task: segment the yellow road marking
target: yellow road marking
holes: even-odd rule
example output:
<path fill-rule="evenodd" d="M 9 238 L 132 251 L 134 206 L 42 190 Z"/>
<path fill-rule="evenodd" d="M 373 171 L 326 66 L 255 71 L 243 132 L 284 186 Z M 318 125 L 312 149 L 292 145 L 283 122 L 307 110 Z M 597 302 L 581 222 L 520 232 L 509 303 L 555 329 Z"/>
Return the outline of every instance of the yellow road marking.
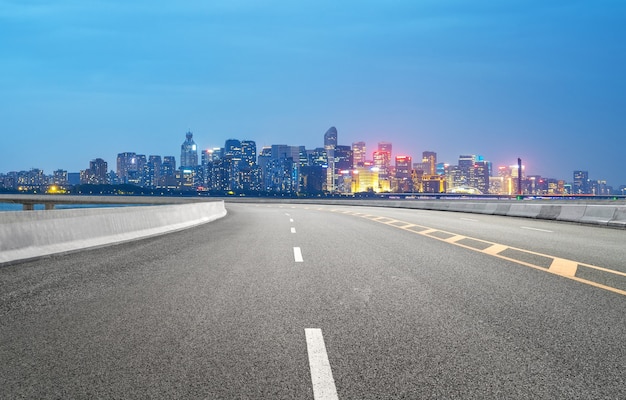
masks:
<path fill-rule="evenodd" d="M 483 250 L 482 252 L 486 254 L 492 255 L 496 255 L 501 252 L 508 248 L 509 247 L 501 244 L 492 244 L 491 246 Z"/>
<path fill-rule="evenodd" d="M 422 235 L 471 250 L 476 251 L 539 270 L 550 273 L 569 279 L 619 294 L 626 295 L 626 291 L 575 276 L 579 266 L 585 267 L 601 271 L 615 275 L 626 277 L 626 273 L 562 258 L 513 247 L 453 233 L 441 230 L 418 225 L 386 217 L 373 215 L 366 215 L 364 214 L 359 216 L 400 229 L 416 234 Z M 509 257 L 499 254 L 508 249 L 518 251 L 524 253 L 553 259 L 551 265 L 547 268 Z M 491 245 L 484 249 L 479 249 L 459 243 L 461 239 L 469 239 Z M 452 235 L 447 238 L 441 238 L 431 234 L 437 232 Z M 409 229 L 416 226 L 424 229 L 419 231 Z M 402 223 L 405 225 L 395 225 L 395 223 Z M 340 210 L 330 210 L 337 213 Z"/>
<path fill-rule="evenodd" d="M 449 243 L 454 243 L 458 241 L 466 238 L 466 236 L 458 235 L 456 235 L 449 238 L 443 240 Z"/>
<path fill-rule="evenodd" d="M 570 260 L 559 258 L 554 258 L 553 262 L 549 268 L 549 271 L 556 274 L 570 277 L 574 277 L 577 271 L 578 263 Z"/>

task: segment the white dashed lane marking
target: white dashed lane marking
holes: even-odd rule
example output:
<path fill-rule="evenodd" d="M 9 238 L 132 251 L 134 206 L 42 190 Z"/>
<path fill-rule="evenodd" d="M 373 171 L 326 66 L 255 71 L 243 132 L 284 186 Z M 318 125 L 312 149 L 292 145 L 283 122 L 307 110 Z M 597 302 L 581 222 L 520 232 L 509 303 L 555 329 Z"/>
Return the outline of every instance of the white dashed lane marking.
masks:
<path fill-rule="evenodd" d="M 549 233 L 553 233 L 553 231 L 549 230 L 542 229 L 529 227 L 522 226 L 519 228 L 523 229 L 537 231 Z"/>
<path fill-rule="evenodd" d="M 305 330 L 309 362 L 314 398 L 316 400 L 338 400 L 338 397 L 333 376 L 326 349 L 321 329 L 316 329 L 310 328 Z"/>
<path fill-rule="evenodd" d="M 302 253 L 300 247 L 294 247 L 293 250 L 294 254 L 294 258 L 295 262 L 303 262 L 303 258 Z"/>

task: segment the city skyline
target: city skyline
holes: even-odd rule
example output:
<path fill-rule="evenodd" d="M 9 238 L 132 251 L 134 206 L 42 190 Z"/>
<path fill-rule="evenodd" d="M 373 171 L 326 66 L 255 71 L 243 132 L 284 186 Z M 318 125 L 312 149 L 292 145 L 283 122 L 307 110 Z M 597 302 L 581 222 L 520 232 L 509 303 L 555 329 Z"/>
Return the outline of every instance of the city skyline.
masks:
<path fill-rule="evenodd" d="M 320 142 L 311 147 L 295 143 L 275 143 L 268 145 L 259 145 L 254 138 L 239 138 L 229 137 L 222 140 L 222 144 L 204 146 L 195 142 L 197 138 L 193 132 L 188 129 L 185 133 L 185 139 L 182 146 L 190 142 L 194 142 L 198 156 L 205 150 L 213 150 L 217 148 L 224 148 L 224 144 L 230 140 L 251 140 L 257 145 L 257 154 L 261 154 L 261 149 L 279 145 L 283 145 L 296 147 L 303 146 L 308 150 L 323 149 L 326 137 L 330 131 L 334 129 L 333 140 L 336 145 L 342 145 L 352 147 L 356 143 L 366 143 L 365 159 L 370 162 L 374 161 L 376 152 L 382 147 L 390 146 L 394 143 L 384 140 L 379 140 L 372 144 L 359 140 L 349 143 L 343 143 L 340 132 L 335 126 L 331 126 L 324 134 L 320 134 Z M 40 169 L 47 175 L 51 175 L 58 170 L 63 170 L 69 173 L 78 173 L 91 167 L 94 160 L 103 160 L 109 164 L 109 170 L 119 175 L 119 168 L 115 168 L 116 162 L 122 154 L 142 155 L 147 157 L 156 156 L 173 158 L 180 169 L 183 165 L 180 142 L 177 148 L 170 152 L 154 154 L 135 149 L 129 149 L 118 152 L 109 160 L 104 156 L 96 156 L 85 162 L 83 166 L 76 170 L 67 169 L 62 166 L 51 169 L 46 169 L 36 165 L 26 169 L 15 169 L 4 171 L 0 171 L 0 175 L 12 172 L 27 171 L 33 169 Z M 421 162 L 423 153 L 435 152 L 438 162 L 450 165 L 457 165 L 463 154 L 472 154 L 482 157 L 493 165 L 493 176 L 496 176 L 498 167 L 514 167 L 517 161 L 504 164 L 497 164 L 491 161 L 491 157 L 481 152 L 459 154 L 453 160 L 443 160 L 436 149 L 425 149 L 412 153 L 398 152 L 395 145 L 390 153 L 391 157 L 389 161 L 393 166 L 396 156 L 412 158 L 414 164 Z M 539 176 L 552 179 L 562 180 L 568 183 L 575 181 L 575 175 L 577 171 L 587 171 L 589 180 L 606 180 L 608 185 L 617 188 L 626 185 L 621 183 L 612 183 L 601 177 L 595 176 L 593 172 L 583 168 L 572 170 L 569 176 L 553 176 L 537 171 L 530 170 L 524 162 L 524 176 Z M 182 135 L 178 134 L 179 142 Z M 201 164 L 198 157 L 197 165 Z"/>
<path fill-rule="evenodd" d="M 260 147 L 277 143 L 318 148 L 321 136 L 331 124 L 339 128 L 341 145 L 363 140 L 371 150 L 379 140 L 394 143 L 394 153 L 416 156 L 426 150 L 436 151 L 440 159 L 453 164 L 460 154 L 482 154 L 495 165 L 512 165 L 520 156 L 530 173 L 570 180 L 574 170 L 587 170 L 592 178 L 605 180 L 615 188 L 626 183 L 626 172 L 621 166 L 622 150 L 626 145 L 626 94 L 625 3 L 617 0 L 586 1 L 466 2 L 461 1 L 333 2 L 324 0 L 309 4 L 286 2 L 190 2 L 183 4 L 160 1 L 85 3 L 63 0 L 52 3 L 6 1 L 0 8 L 0 33 L 5 39 L 0 49 L 0 131 L 0 172 L 41 168 L 50 173 L 59 168 L 75 171 L 86 168 L 90 160 L 102 157 L 112 163 L 117 153 L 125 151 L 178 156 L 179 132 L 194 131 L 201 147 L 220 146 L 227 137 L 250 138 Z"/>

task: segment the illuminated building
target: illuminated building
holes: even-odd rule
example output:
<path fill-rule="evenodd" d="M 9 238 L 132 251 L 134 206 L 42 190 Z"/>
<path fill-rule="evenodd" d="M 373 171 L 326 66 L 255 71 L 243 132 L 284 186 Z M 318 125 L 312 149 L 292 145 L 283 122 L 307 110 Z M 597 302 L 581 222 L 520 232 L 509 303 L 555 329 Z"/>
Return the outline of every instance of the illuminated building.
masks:
<path fill-rule="evenodd" d="M 325 171 L 328 167 L 328 160 L 326 152 L 324 148 L 317 148 L 313 150 L 307 150 L 308 165 L 322 167 Z"/>
<path fill-rule="evenodd" d="M 176 169 L 176 164 L 175 157 L 173 156 L 164 156 L 163 159 L 161 172 L 161 176 L 174 176 Z"/>
<path fill-rule="evenodd" d="M 379 172 L 378 168 L 374 167 L 358 167 L 353 170 L 353 176 L 352 183 L 353 187 L 352 191 L 355 193 L 369 192 L 373 192 L 377 193 L 381 192 L 381 189 L 379 181 Z"/>
<path fill-rule="evenodd" d="M 147 163 L 145 167 L 145 178 L 146 186 L 153 188 L 158 187 L 161 178 L 162 164 L 162 160 L 161 156 L 157 155 L 149 155 Z"/>
<path fill-rule="evenodd" d="M 354 167 L 362 167 L 365 165 L 366 157 L 366 146 L 365 142 L 359 141 L 361 142 L 356 142 L 352 144 L 353 160 Z"/>
<path fill-rule="evenodd" d="M 409 156 L 395 156 L 395 176 L 397 184 L 397 192 L 413 192 L 414 190 L 413 180 L 412 173 L 412 158 Z"/>
<path fill-rule="evenodd" d="M 324 148 L 326 152 L 328 162 L 327 173 L 326 186 L 326 190 L 332 193 L 335 191 L 335 150 L 337 146 L 338 140 L 338 134 L 337 130 L 334 126 L 330 127 L 324 135 Z"/>
<path fill-rule="evenodd" d="M 437 175 L 437 157 L 436 152 L 428 151 L 422 152 L 422 164 L 424 169 L 424 173 L 430 175 Z"/>
<path fill-rule="evenodd" d="M 582 171 L 574 171 L 573 176 L 573 184 L 572 186 L 573 194 L 589 194 L 591 193 L 589 181 L 588 171 Z"/>
<path fill-rule="evenodd" d="M 378 168 L 379 172 L 379 179 L 387 180 L 389 178 L 390 164 L 390 159 L 391 153 L 387 151 L 384 150 L 380 151 L 375 151 L 373 154 L 373 160 L 374 166 Z"/>
<path fill-rule="evenodd" d="M 251 140 L 241 140 L 241 146 L 242 160 L 246 167 L 252 167 L 256 166 L 257 155 L 257 151 L 256 142 Z"/>
<path fill-rule="evenodd" d="M 108 170 L 108 166 L 107 162 L 100 158 L 97 159 L 90 161 L 90 165 L 89 169 L 80 171 L 80 184 L 109 184 Z"/>
<path fill-rule="evenodd" d="M 391 158 L 392 150 L 392 143 L 388 142 L 379 142 L 378 145 L 378 149 L 376 150 L 381 151 L 388 152 L 390 155 Z"/>
<path fill-rule="evenodd" d="M 450 189 L 465 187 L 477 189 L 481 193 L 489 193 L 489 180 L 491 167 L 491 163 L 484 160 L 482 156 L 478 155 L 461 155 L 459 158 L 458 166 L 451 169 L 451 178 L 452 188 Z"/>
<path fill-rule="evenodd" d="M 180 169 L 195 169 L 198 165 L 198 159 L 197 146 L 193 139 L 193 133 L 188 131 L 186 134 L 186 139 L 181 146 L 181 150 Z"/>
<path fill-rule="evenodd" d="M 69 173 L 65 170 L 60 169 L 53 172 L 53 180 L 52 182 L 56 185 L 63 187 L 65 187 L 69 186 L 68 174 Z"/>
<path fill-rule="evenodd" d="M 481 193 L 489 193 L 489 180 L 490 176 L 491 164 L 487 161 L 483 160 L 479 155 L 480 158 L 475 161 L 473 169 L 473 179 L 471 183 L 471 186 L 476 188 L 481 191 Z"/>
<path fill-rule="evenodd" d="M 336 168 L 335 174 L 337 174 L 341 171 L 345 170 L 349 170 L 353 168 L 353 153 L 351 147 L 342 145 L 337 145 L 335 149 L 335 170 Z"/>
<path fill-rule="evenodd" d="M 128 183 L 131 175 L 136 175 L 138 166 L 137 165 L 137 157 L 136 153 L 132 152 L 126 152 L 117 154 L 117 169 L 116 173 L 120 183 Z"/>
<path fill-rule="evenodd" d="M 422 189 L 421 191 L 425 193 L 445 193 L 447 189 L 446 178 L 442 175 L 424 175 L 421 181 Z"/>

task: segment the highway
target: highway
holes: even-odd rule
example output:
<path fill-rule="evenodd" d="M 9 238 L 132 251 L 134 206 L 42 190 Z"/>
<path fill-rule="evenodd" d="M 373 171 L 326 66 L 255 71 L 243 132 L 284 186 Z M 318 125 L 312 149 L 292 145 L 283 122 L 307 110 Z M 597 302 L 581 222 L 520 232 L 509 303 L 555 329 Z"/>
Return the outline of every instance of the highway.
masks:
<path fill-rule="evenodd" d="M 549 221 L 460 213 L 366 207 L 227 203 L 228 216 L 198 227 L 138 241 L 0 267 L 0 399 L 40 399 L 77 398 L 138 399 L 613 399 L 626 398 L 626 231 Z"/>

